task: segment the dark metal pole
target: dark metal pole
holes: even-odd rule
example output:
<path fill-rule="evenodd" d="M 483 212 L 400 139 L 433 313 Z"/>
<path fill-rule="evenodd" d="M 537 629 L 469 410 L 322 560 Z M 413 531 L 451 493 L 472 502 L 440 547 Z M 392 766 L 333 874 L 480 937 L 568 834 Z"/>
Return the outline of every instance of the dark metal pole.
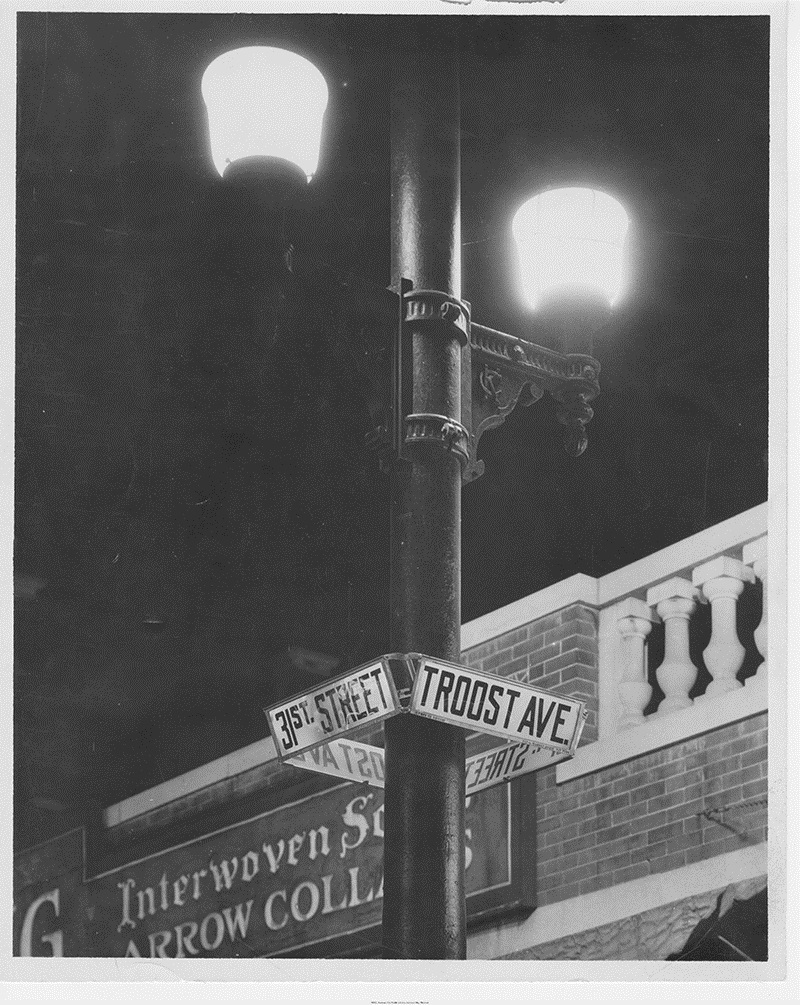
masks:
<path fill-rule="evenodd" d="M 465 750 L 463 730 L 404 714 L 386 722 L 386 753 L 383 941 L 385 956 L 400 958 L 461 959 L 467 957 L 464 878 Z M 415 289 L 437 290 L 460 298 L 460 159 L 457 43 L 448 35 L 447 18 L 425 19 L 425 28 L 404 26 L 398 33 L 393 65 L 391 123 L 392 193 L 392 280 L 398 288 L 401 277 L 411 280 Z M 457 456 L 432 443 L 418 443 L 408 452 L 408 462 L 394 465 L 392 475 L 392 649 L 401 652 L 419 652 L 455 661 L 460 660 L 460 466 Z M 404 338 L 410 338 L 413 412 L 439 414 L 460 422 L 460 343 L 453 333 L 410 323 Z"/>

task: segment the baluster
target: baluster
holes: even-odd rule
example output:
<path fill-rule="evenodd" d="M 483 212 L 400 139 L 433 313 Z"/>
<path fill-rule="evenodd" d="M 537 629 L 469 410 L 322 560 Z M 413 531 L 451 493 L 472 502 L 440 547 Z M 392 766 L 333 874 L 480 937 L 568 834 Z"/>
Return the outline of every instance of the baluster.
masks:
<path fill-rule="evenodd" d="M 697 701 L 718 697 L 725 693 L 743 687 L 736 677 L 744 659 L 745 651 L 738 637 L 736 625 L 736 604 L 746 582 L 753 582 L 755 578 L 752 568 L 735 559 L 725 556 L 721 556 L 696 568 L 693 572 L 692 581 L 695 586 L 702 587 L 703 594 L 711 602 L 712 622 L 712 632 L 710 642 L 704 653 L 705 664 L 713 678 L 704 695 L 698 697 Z"/>
<path fill-rule="evenodd" d="M 687 579 L 675 577 L 648 590 L 647 603 L 655 607 L 665 626 L 665 648 L 663 661 L 656 671 L 656 677 L 664 695 L 656 714 L 661 716 L 693 705 L 689 693 L 697 678 L 698 669 L 691 661 L 689 649 L 689 622 L 699 600 L 705 602 L 698 589 Z"/>
<path fill-rule="evenodd" d="M 618 628 L 623 641 L 623 670 L 618 689 L 623 707 L 623 712 L 619 720 L 619 729 L 624 730 L 641 724 L 646 720 L 642 712 L 649 702 L 652 692 L 652 687 L 647 680 L 647 670 L 645 656 L 645 641 L 658 617 L 643 600 L 635 598 L 628 598 L 618 606 Z"/>
<path fill-rule="evenodd" d="M 754 574 L 762 582 L 762 617 L 759 624 L 754 632 L 754 640 L 757 648 L 763 659 L 755 674 L 745 682 L 745 686 L 755 682 L 765 680 L 767 671 L 767 591 L 767 535 L 745 545 L 743 551 L 743 561 L 745 565 L 752 566 Z"/>

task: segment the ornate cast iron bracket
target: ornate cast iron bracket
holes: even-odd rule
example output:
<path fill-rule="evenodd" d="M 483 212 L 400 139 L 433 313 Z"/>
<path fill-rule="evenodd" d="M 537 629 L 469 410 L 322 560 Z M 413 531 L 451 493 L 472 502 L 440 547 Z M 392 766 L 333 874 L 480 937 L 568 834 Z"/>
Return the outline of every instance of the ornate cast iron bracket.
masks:
<path fill-rule="evenodd" d="M 471 431 L 469 460 L 463 476 L 466 483 L 483 474 L 484 464 L 477 459 L 478 444 L 483 432 L 501 425 L 517 405 L 529 406 L 540 399 L 546 391 L 559 402 L 558 419 L 565 427 L 564 441 L 567 452 L 578 457 L 586 448 L 588 439 L 585 428 L 594 413 L 587 403 L 599 395 L 599 363 L 590 356 L 581 354 L 565 355 L 473 322 L 470 326 L 469 346 L 462 358 L 462 420 Z"/>
<path fill-rule="evenodd" d="M 391 463 L 401 463 L 408 459 L 407 451 L 419 444 L 432 444 L 456 455 L 464 468 L 469 463 L 470 431 L 452 416 L 413 412 L 411 342 L 407 336 L 412 325 L 414 330 L 425 328 L 447 337 L 455 337 L 463 349 L 468 346 L 470 322 L 470 305 L 441 291 L 412 289 L 410 282 L 402 279 L 399 290 L 394 291 L 397 316 L 391 339 L 388 414 L 384 422 L 368 436 L 368 442 L 380 450 L 382 468 L 387 469 Z"/>
<path fill-rule="evenodd" d="M 580 456 L 588 445 L 586 426 L 594 414 L 589 403 L 598 396 L 600 364 L 590 355 L 561 353 L 471 321 L 469 303 L 435 290 L 414 290 L 406 279 L 397 290 L 385 290 L 351 278 L 337 283 L 345 315 L 362 319 L 357 337 L 351 332 L 347 339 L 355 366 L 370 390 L 375 427 L 366 440 L 379 451 L 382 467 L 403 462 L 418 443 L 432 444 L 456 455 L 461 462 L 464 484 L 482 475 L 485 466 L 476 456 L 482 433 L 501 425 L 517 405 L 530 406 L 548 392 L 558 403 L 557 419 L 564 425 L 564 446 L 572 456 Z M 462 347 L 461 417 L 413 413 L 409 331 L 412 327 L 441 332 L 442 337 L 456 338 Z"/>

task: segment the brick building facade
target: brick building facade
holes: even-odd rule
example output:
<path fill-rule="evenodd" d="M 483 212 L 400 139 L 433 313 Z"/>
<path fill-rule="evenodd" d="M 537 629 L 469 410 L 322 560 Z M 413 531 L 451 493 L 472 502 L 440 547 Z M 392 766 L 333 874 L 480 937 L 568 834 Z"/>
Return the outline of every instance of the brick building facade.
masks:
<path fill-rule="evenodd" d="M 757 896 L 766 887 L 768 766 L 765 643 L 766 507 L 760 507 L 601 580 L 579 575 L 463 626 L 464 664 L 583 700 L 589 712 L 576 756 L 468 799 L 469 959 L 658 960 L 681 952 L 699 924 Z M 278 762 L 269 738 L 106 809 L 86 830 L 17 855 L 15 954 L 49 955 L 56 943 L 66 955 L 205 955 L 275 955 L 338 956 L 376 955 L 382 891 L 382 814 L 379 778 L 358 786 Z M 729 616 L 733 604 L 755 601 L 759 622 L 749 639 Z M 237 916 L 245 933 L 252 910 L 268 941 L 248 943 L 236 933 Z M 77 934 L 68 932 L 68 904 L 95 920 Z M 193 874 L 199 915 L 181 914 Z M 693 640 L 691 620 L 706 600 L 713 608 Z M 140 938 L 145 922 L 162 913 L 166 921 Z M 137 890 L 139 917 L 119 898 Z M 360 738 L 380 745 L 380 729 Z M 650 659 L 644 641 L 649 634 L 654 641 Z"/>
<path fill-rule="evenodd" d="M 658 624 L 659 578 L 674 570 L 672 592 L 680 593 L 693 567 L 703 569 L 709 552 L 721 552 L 732 562 L 746 562 L 767 552 L 746 540 L 757 537 L 766 508 L 734 520 L 637 565 L 601 582 L 578 576 L 465 627 L 466 664 L 585 700 L 589 711 L 579 751 L 573 760 L 537 772 L 536 883 L 537 910 L 527 923 L 476 936 L 470 949 L 477 957 L 545 959 L 660 959 L 680 950 L 698 921 L 713 912 L 720 896 L 727 889 L 726 903 L 751 897 L 766 886 L 768 766 L 766 687 L 759 655 L 739 624 L 737 631 L 743 642 L 736 686 L 720 694 L 693 694 L 682 710 L 648 715 L 634 728 L 620 729 L 605 712 L 619 704 L 617 688 L 633 653 L 625 652 L 624 619 L 651 611 L 647 634 Z M 740 590 L 741 604 L 757 586 L 746 565 L 721 569 L 748 588 Z M 658 671 L 644 649 L 639 651 L 641 683 L 658 689 Z M 708 649 L 719 624 L 706 624 L 694 651 Z M 702 655 L 694 687 L 704 683 Z"/>

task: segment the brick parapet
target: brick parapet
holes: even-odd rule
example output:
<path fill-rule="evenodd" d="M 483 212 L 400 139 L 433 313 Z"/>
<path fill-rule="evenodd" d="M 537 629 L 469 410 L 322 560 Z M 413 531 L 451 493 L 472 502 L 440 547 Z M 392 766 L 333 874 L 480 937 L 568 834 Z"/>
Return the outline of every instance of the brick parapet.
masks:
<path fill-rule="evenodd" d="M 217 807 L 229 805 L 276 790 L 286 787 L 292 782 L 307 780 L 308 773 L 299 768 L 274 762 L 258 765 L 244 772 L 212 783 L 108 828 L 106 840 L 113 845 L 124 845 L 155 832 L 166 832 L 168 828 Z"/>
<path fill-rule="evenodd" d="M 298 785 L 303 786 L 313 778 L 319 780 L 326 777 L 292 765 L 280 763 L 265 747 L 261 752 L 266 759 L 230 773 L 184 792 L 176 793 L 173 799 L 158 802 L 150 808 L 144 805 L 133 815 L 106 824 L 104 830 L 106 843 L 111 846 L 125 845 L 158 832 L 166 832 L 169 828 L 186 821 L 190 821 L 199 814 L 215 812 L 219 809 L 254 800 L 260 802 L 280 801 L 282 792 Z M 367 726 L 353 732 L 352 739 L 363 743 L 382 745 L 382 727 Z M 327 775 L 327 782 L 332 785 L 338 781 Z M 142 793 L 141 802 L 146 802 L 147 793 Z"/>

